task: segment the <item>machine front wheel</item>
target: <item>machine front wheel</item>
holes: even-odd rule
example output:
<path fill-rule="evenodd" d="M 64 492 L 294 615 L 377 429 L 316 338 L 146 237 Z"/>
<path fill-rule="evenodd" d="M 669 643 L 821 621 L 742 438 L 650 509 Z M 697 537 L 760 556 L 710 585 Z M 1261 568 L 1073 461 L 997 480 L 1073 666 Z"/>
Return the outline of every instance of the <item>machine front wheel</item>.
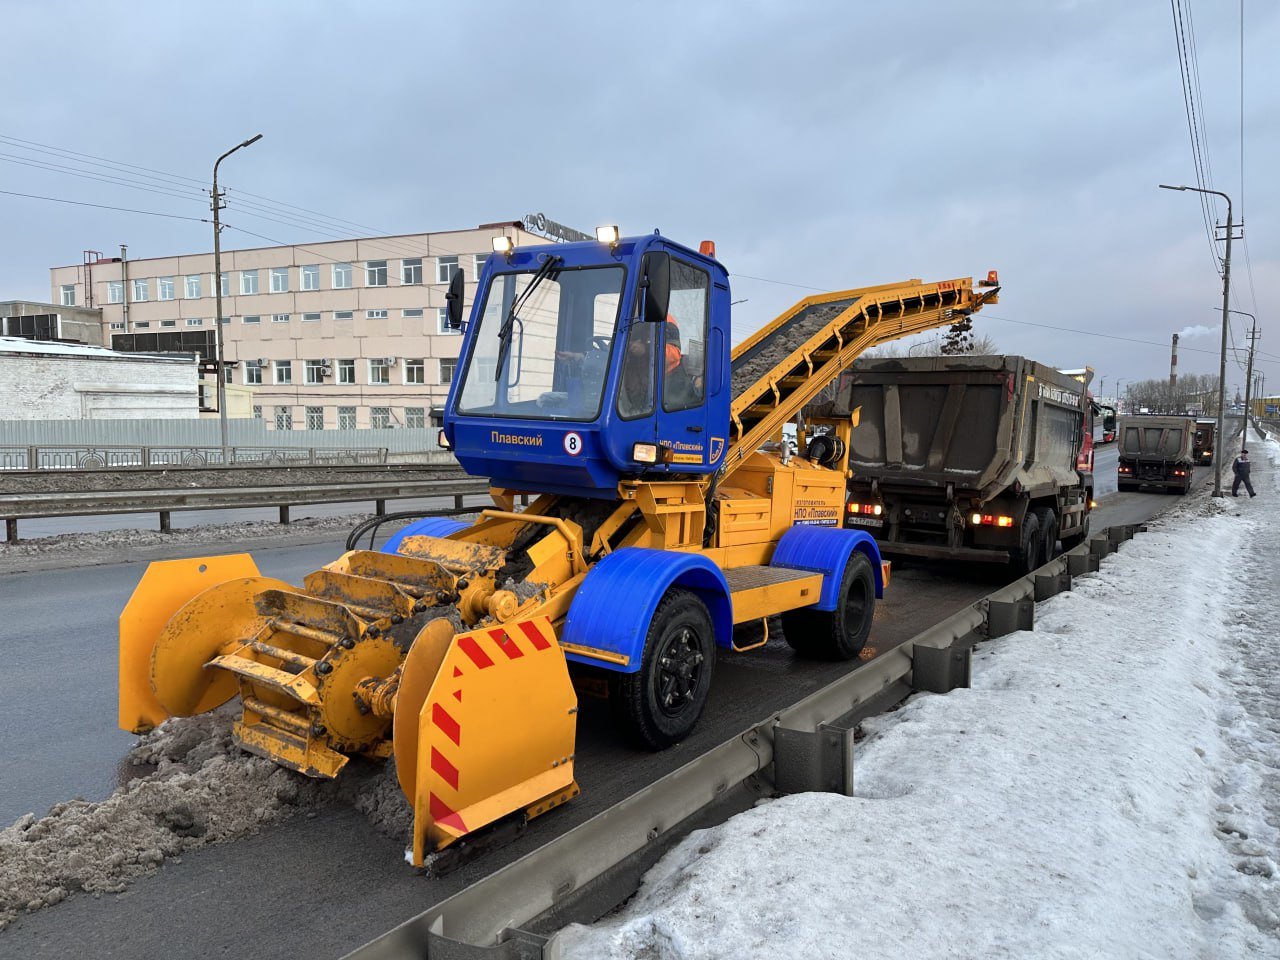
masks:
<path fill-rule="evenodd" d="M 696 594 L 674 586 L 661 599 L 650 622 L 640 669 L 634 673 L 614 674 L 611 680 L 610 695 L 615 715 L 631 739 L 641 746 L 656 750 L 666 748 L 685 738 L 695 725 L 707 701 L 715 658 L 714 628 L 707 607 Z"/>
<path fill-rule="evenodd" d="M 870 560 L 864 553 L 854 552 L 846 563 L 835 611 L 824 611 L 802 608 L 784 612 L 781 616 L 784 636 L 788 644 L 802 656 L 827 660 L 852 660 L 859 656 L 868 638 L 873 620 L 875 600 L 875 579 Z"/>

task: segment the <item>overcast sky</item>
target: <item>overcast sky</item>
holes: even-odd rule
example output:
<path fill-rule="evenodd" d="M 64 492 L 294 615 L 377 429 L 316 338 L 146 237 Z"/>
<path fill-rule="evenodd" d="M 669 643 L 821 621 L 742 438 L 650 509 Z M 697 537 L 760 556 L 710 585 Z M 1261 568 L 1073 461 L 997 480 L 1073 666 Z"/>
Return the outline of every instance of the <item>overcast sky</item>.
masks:
<path fill-rule="evenodd" d="M 1062 367 L 1093 366 L 1109 394 L 1117 381 L 1167 375 L 1171 332 L 1216 325 L 1221 289 L 1196 195 L 1158 190 L 1156 184 L 1196 182 L 1168 2 L 938 0 L 894 3 L 262 3 L 81 5 L 0 0 L 4 54 L 0 135 L 204 180 L 218 154 L 258 131 L 265 139 L 223 164 L 228 186 L 352 222 L 327 230 L 263 221 L 232 197 L 225 220 L 284 243 L 461 228 L 536 212 L 585 230 L 610 222 L 633 234 L 657 228 L 686 244 L 712 237 L 732 277 L 738 339 L 807 293 L 781 281 L 829 290 L 917 277 L 933 280 L 1001 271 L 1002 302 L 975 320 L 1004 349 Z M 1239 242 L 1233 255 L 1234 308 L 1258 313 L 1264 331 L 1259 368 L 1280 389 L 1280 200 L 1276 183 L 1280 140 L 1280 8 L 1254 0 L 1246 3 L 1244 208 L 1253 293 Z M 48 267 L 79 261 L 84 248 L 148 258 L 211 248 L 209 225 L 0 195 L 0 299 L 49 298 Z M 1191 0 L 1214 186 L 1240 202 L 1239 0 Z M 1 141 L 0 190 L 200 217 L 199 197 L 152 193 L 12 162 L 63 163 Z M 1182 341 L 1181 372 L 1217 372 L 1217 333 L 1211 330 Z M 260 238 L 227 230 L 227 246 L 262 246 Z M 1243 384 L 1243 372 L 1229 362 L 1228 384 Z M 1242 345 L 1246 318 L 1235 317 L 1235 340 Z M 180 193 L 200 186 L 173 180 Z"/>

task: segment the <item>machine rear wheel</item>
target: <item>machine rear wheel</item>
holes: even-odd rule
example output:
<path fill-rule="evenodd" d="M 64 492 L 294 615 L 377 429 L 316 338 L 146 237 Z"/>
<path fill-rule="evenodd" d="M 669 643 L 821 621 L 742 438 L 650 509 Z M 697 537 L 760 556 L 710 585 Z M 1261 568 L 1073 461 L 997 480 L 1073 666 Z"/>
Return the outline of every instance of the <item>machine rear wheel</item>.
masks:
<path fill-rule="evenodd" d="M 781 616 L 784 635 L 787 642 L 797 653 L 810 658 L 829 660 L 851 660 L 857 658 L 865 645 L 872 626 L 875 601 L 875 579 L 871 563 L 864 553 L 854 552 L 846 563 L 835 611 L 824 611 L 802 608 L 785 612 Z"/>
<path fill-rule="evenodd" d="M 612 674 L 610 697 L 615 715 L 631 739 L 639 745 L 652 749 L 663 749 L 682 740 L 694 727 L 707 701 L 715 657 L 714 631 L 710 615 L 704 603 L 693 593 L 673 586 L 661 599 L 650 622 L 640 670 L 627 674 Z"/>

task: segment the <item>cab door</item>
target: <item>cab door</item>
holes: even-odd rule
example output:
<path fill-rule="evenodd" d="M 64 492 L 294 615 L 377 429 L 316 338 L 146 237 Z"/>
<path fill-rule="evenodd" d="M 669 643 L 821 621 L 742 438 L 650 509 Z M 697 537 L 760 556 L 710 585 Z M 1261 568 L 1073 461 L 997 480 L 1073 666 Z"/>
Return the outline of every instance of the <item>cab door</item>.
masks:
<path fill-rule="evenodd" d="M 673 253 L 670 262 L 670 295 L 667 318 L 659 332 L 658 369 L 657 442 L 671 450 L 666 472 L 675 473 L 704 470 L 719 454 L 711 442 L 707 397 L 709 382 L 708 371 L 709 357 L 724 346 L 715 343 L 711 333 L 712 277 L 706 269 Z"/>

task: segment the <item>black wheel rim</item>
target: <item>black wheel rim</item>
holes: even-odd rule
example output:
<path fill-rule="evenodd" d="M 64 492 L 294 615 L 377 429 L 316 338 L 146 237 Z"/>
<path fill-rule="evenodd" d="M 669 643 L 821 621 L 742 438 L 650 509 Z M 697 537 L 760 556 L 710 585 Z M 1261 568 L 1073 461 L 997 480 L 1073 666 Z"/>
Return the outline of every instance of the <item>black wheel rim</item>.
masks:
<path fill-rule="evenodd" d="M 655 692 L 658 709 L 667 717 L 678 717 L 696 701 L 696 695 L 701 681 L 705 662 L 698 633 L 690 626 L 682 624 L 674 629 L 667 637 L 658 655 L 655 676 Z"/>
<path fill-rule="evenodd" d="M 857 578 L 849 585 L 844 606 L 844 622 L 846 635 L 852 639 L 860 636 L 863 627 L 866 614 L 868 597 L 866 585 L 861 578 Z"/>

